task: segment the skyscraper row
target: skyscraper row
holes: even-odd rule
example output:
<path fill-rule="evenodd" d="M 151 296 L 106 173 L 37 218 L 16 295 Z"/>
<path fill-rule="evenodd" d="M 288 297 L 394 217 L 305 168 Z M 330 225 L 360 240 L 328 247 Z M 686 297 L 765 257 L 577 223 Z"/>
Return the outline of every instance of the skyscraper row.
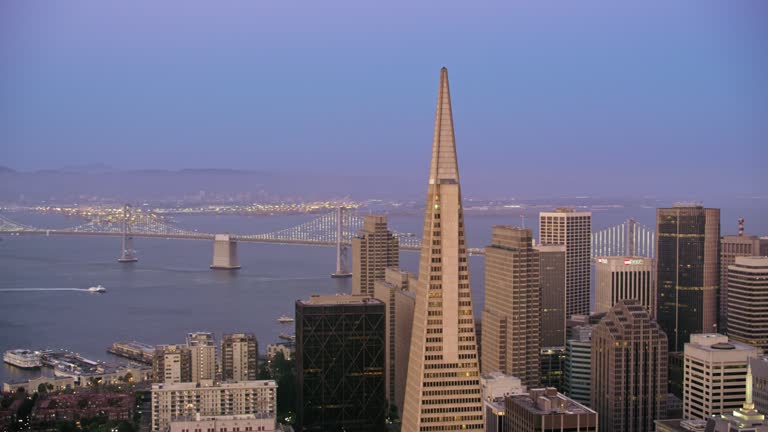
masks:
<path fill-rule="evenodd" d="M 216 344 L 212 333 L 204 332 L 187 333 L 186 344 L 161 345 L 156 348 L 153 360 L 152 410 L 151 431 L 162 432 L 216 430 L 277 431 L 276 405 L 277 401 L 277 383 L 271 380 L 258 381 L 256 372 L 258 352 L 255 335 L 248 333 L 224 334 L 221 344 L 221 363 L 217 362 Z M 219 365 L 222 371 L 217 371 Z"/>
<path fill-rule="evenodd" d="M 378 430 L 387 403 L 402 416 L 402 431 L 481 430 L 491 424 L 494 430 L 596 430 L 611 431 L 650 431 L 670 410 L 680 409 L 668 395 L 669 388 L 679 388 L 685 415 L 695 419 L 714 414 L 723 415 L 744 403 L 747 358 L 758 355 L 745 345 L 768 347 L 768 325 L 763 318 L 768 314 L 768 259 L 741 257 L 760 249 L 760 241 L 732 240 L 733 248 L 721 248 L 719 211 L 691 203 L 657 209 L 656 258 L 633 256 L 604 256 L 595 258 L 596 314 L 590 315 L 592 213 L 563 208 L 539 214 L 540 244 L 535 243 L 531 229 L 495 225 L 485 253 L 485 301 L 482 311 L 482 327 L 474 321 L 464 220 L 447 71 L 441 70 L 418 277 L 399 270 L 398 240 L 387 228 L 386 216 L 368 215 L 354 242 L 353 296 L 315 297 L 297 303 L 297 330 L 301 401 L 297 407 L 300 430 Z M 485 399 L 481 390 L 481 369 L 485 380 L 495 375 L 502 382 L 516 382 L 528 390 Z M 715 333 L 720 305 L 728 322 L 729 337 Z M 716 357 L 740 356 L 738 365 L 716 366 Z M 726 288 L 719 271 L 727 254 L 729 262 Z M 574 416 L 561 416 L 566 406 Z"/>
<path fill-rule="evenodd" d="M 221 362 L 217 361 L 216 344 L 212 333 L 204 332 L 194 332 L 187 335 L 186 344 L 179 344 L 159 345 L 155 350 L 153 361 L 153 382 L 158 383 L 184 383 L 191 382 L 212 385 L 218 376 L 217 366 L 221 367 L 220 381 L 241 381 L 256 380 L 258 373 L 258 347 L 255 335 L 251 333 L 224 334 L 221 344 Z"/>

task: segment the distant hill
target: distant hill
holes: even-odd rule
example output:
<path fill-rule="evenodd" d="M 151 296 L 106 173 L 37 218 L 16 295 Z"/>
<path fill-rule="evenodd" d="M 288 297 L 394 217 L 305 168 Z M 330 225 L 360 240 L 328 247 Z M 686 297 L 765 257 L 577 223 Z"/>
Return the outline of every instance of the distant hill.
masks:
<path fill-rule="evenodd" d="M 94 198 L 121 201 L 162 200 L 173 200 L 193 196 L 211 197 L 228 195 L 254 198 L 274 197 L 300 199 L 353 198 L 402 198 L 411 190 L 416 198 L 423 193 L 423 182 L 395 177 L 373 176 L 348 176 L 337 174 L 323 175 L 220 169 L 144 170 L 116 170 L 103 165 L 78 167 L 68 167 L 58 170 L 44 170 L 33 172 L 18 172 L 8 168 L 0 169 L 0 174 L 4 174 L 0 187 L 0 201 L 36 201 L 83 202 Z"/>

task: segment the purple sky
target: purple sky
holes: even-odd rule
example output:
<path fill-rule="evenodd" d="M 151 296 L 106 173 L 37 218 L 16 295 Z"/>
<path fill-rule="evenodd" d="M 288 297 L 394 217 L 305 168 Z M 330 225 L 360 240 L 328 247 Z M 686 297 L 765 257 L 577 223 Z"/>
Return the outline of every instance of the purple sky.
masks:
<path fill-rule="evenodd" d="M 117 168 L 227 168 L 293 172 L 399 175 L 426 181 L 439 71 L 444 64 L 449 69 L 462 180 L 513 196 L 544 194 L 639 194 L 704 199 L 711 194 L 768 195 L 768 2 L 763 0 L 725 1 L 589 1 L 567 2 L 541 1 L 468 2 L 464 1 L 310 2 L 257 0 L 237 1 L 72 1 L 5 0 L 0 3 L 0 165 L 24 171 L 101 162 Z"/>

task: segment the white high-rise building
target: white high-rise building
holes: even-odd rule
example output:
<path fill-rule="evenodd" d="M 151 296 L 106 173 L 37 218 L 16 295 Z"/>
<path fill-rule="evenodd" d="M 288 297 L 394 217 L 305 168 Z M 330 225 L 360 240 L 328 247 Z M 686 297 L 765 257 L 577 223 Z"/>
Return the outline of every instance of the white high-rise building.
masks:
<path fill-rule="evenodd" d="M 258 373 L 258 344 L 255 335 L 251 333 L 236 333 L 232 334 L 224 334 L 221 344 L 222 370 L 222 380 L 227 381 L 240 381 L 255 380 Z"/>
<path fill-rule="evenodd" d="M 187 344 L 191 353 L 191 382 L 212 381 L 216 379 L 216 347 L 213 334 L 208 332 L 196 332 L 187 334 Z"/>
<path fill-rule="evenodd" d="M 713 415 L 728 414 L 740 408 L 744 402 L 747 389 L 747 375 L 749 359 L 760 355 L 760 350 L 752 346 L 731 340 L 726 336 L 714 333 L 691 335 L 691 342 L 684 345 L 683 418 L 690 419 L 707 419 Z"/>
<path fill-rule="evenodd" d="M 577 212 L 572 209 L 559 208 L 552 212 L 541 212 L 539 218 L 539 224 L 540 244 L 545 245 L 564 245 L 566 249 L 565 275 L 566 279 L 566 318 L 575 315 L 588 315 L 590 311 L 591 248 L 591 212 Z"/>
<path fill-rule="evenodd" d="M 214 416 L 224 416 L 255 415 L 260 418 L 270 418 L 274 430 L 276 418 L 277 384 L 272 379 L 262 381 L 243 381 L 232 383 L 223 383 L 213 386 L 200 386 L 196 383 L 160 384 L 154 384 L 151 391 L 152 399 L 152 408 L 151 431 L 156 432 L 164 432 L 170 429 L 172 420 L 177 419 L 181 420 L 194 418 L 198 414 L 203 417 Z"/>
<path fill-rule="evenodd" d="M 191 382 L 191 354 L 189 348 L 185 345 L 168 344 L 157 346 L 154 353 L 153 362 L 153 382 L 170 384 L 187 382 Z"/>
<path fill-rule="evenodd" d="M 744 219 L 739 219 L 739 235 L 725 235 L 720 238 L 720 292 L 719 331 L 730 335 L 727 324 L 729 281 L 729 267 L 734 264 L 736 257 L 751 256 L 768 256 L 768 238 L 760 238 L 755 235 L 743 235 L 743 225 Z"/>
<path fill-rule="evenodd" d="M 652 319 L 655 319 L 656 309 L 656 298 L 655 261 L 651 258 L 627 256 L 601 256 L 596 259 L 595 267 L 596 305 L 596 313 L 609 312 L 619 301 L 627 299 L 634 299 L 644 306 Z"/>
<path fill-rule="evenodd" d="M 728 335 L 731 339 L 761 348 L 763 351 L 768 350 L 768 257 L 749 256 L 751 257 L 735 257 L 735 264 L 728 266 L 728 305 L 727 309 Z"/>
<path fill-rule="evenodd" d="M 194 431 L 198 432 L 227 431 L 248 431 L 271 432 L 277 431 L 274 416 L 262 416 L 252 414 L 248 415 L 214 416 L 208 416 L 204 417 L 199 415 L 188 417 L 176 418 L 170 422 L 170 432 L 190 432 Z"/>

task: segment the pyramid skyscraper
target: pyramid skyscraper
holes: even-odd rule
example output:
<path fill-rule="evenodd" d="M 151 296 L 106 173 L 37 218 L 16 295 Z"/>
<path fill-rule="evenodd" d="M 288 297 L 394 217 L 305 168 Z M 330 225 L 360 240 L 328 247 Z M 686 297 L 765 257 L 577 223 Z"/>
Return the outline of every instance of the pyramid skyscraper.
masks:
<path fill-rule="evenodd" d="M 437 106 L 418 281 L 416 285 L 416 299 L 403 413 L 402 430 L 410 432 L 423 431 L 483 430 L 481 391 L 479 380 L 479 369 L 468 265 L 468 258 L 447 71 L 444 67 L 441 72 Z"/>

